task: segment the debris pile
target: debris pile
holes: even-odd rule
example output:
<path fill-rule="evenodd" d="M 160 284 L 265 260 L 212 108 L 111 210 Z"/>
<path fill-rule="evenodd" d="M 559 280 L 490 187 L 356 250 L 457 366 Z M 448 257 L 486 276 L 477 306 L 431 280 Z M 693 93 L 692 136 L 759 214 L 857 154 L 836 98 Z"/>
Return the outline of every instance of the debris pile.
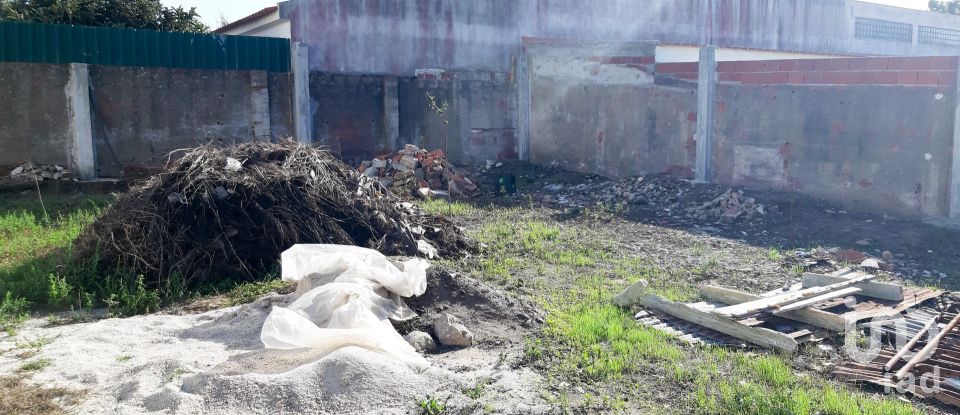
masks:
<path fill-rule="evenodd" d="M 130 270 L 130 275 L 143 274 L 151 286 L 165 286 L 174 275 L 192 287 L 215 279 L 251 280 L 273 269 L 281 252 L 298 243 L 333 243 L 374 248 L 387 255 L 448 256 L 475 250 L 475 246 L 452 221 L 426 214 L 415 206 L 382 189 L 376 181 L 343 164 L 325 150 L 288 141 L 277 143 L 247 143 L 225 148 L 205 146 L 190 151 L 166 170 L 131 188 L 74 242 L 79 258 L 94 260 L 106 267 L 122 267 Z"/>
<path fill-rule="evenodd" d="M 442 150 L 427 151 L 416 146 L 407 144 L 404 149 L 396 153 L 376 158 L 361 163 L 359 170 L 363 175 L 378 179 L 383 186 L 399 196 L 408 197 L 412 195 L 425 198 L 434 195 L 460 194 L 470 196 L 477 190 L 477 186 L 454 166 L 446 160 L 446 156 Z"/>
<path fill-rule="evenodd" d="M 685 209 L 689 217 L 705 220 L 709 217 L 719 217 L 728 221 L 735 221 L 742 219 L 751 220 L 757 215 L 763 215 L 767 214 L 767 210 L 765 206 L 759 203 L 752 197 L 745 197 L 742 190 L 736 190 L 730 189 L 721 195 L 703 204 Z M 775 210 L 777 206 L 772 206 L 770 210 Z"/>
<path fill-rule="evenodd" d="M 40 181 L 49 180 L 71 180 L 72 178 L 69 170 L 59 165 L 54 164 L 34 165 L 28 162 L 20 164 L 9 173 L 9 178 L 20 179 L 24 179 Z"/>

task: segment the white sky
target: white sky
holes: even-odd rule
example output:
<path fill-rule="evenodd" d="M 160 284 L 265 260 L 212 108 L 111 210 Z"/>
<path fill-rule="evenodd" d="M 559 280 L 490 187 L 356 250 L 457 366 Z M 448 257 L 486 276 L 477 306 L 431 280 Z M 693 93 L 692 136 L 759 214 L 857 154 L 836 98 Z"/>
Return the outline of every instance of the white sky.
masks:
<path fill-rule="evenodd" d="M 252 0 L 161 0 L 165 5 L 174 6 L 195 7 L 205 23 L 213 29 L 220 27 L 220 18 L 221 12 L 228 21 L 234 21 L 267 7 L 276 4 L 276 1 Z M 870 2 L 908 8 L 926 10 L 928 1 L 924 0 L 863 0 Z"/>

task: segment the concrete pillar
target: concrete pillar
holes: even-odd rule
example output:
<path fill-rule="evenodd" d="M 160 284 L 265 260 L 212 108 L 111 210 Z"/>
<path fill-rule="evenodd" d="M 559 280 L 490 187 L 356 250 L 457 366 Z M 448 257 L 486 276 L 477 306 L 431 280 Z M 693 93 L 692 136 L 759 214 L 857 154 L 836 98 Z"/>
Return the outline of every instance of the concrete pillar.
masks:
<path fill-rule="evenodd" d="M 960 219 L 960 70 L 957 71 L 958 82 L 955 91 L 954 99 L 955 109 L 953 138 L 950 193 L 949 214 L 950 219 Z M 960 57 L 958 57 L 958 65 L 960 65 Z"/>
<path fill-rule="evenodd" d="M 267 71 L 251 71 L 251 112 L 252 118 L 251 125 L 253 138 L 257 141 L 270 141 L 271 135 L 271 126 L 269 100 L 269 79 Z"/>
<path fill-rule="evenodd" d="M 67 98 L 71 138 L 70 142 L 71 168 L 75 175 L 82 180 L 88 180 L 96 177 L 94 141 L 92 135 L 92 127 L 90 103 L 90 91 L 89 68 L 87 64 L 71 63 L 69 67 L 69 80 L 65 91 Z"/>
<path fill-rule="evenodd" d="M 384 148 L 400 150 L 399 125 L 399 94 L 398 81 L 397 77 L 387 75 L 384 79 L 384 130 L 385 138 Z"/>
<path fill-rule="evenodd" d="M 698 102 L 696 140 L 696 160 L 695 164 L 696 182 L 708 182 L 712 181 L 713 169 L 712 162 L 715 109 L 715 99 L 717 79 L 715 52 L 715 46 L 702 46 L 699 51 L 698 88 L 697 98 Z"/>
<path fill-rule="evenodd" d="M 523 53 L 519 56 L 516 71 L 515 85 L 517 89 L 517 130 L 518 156 L 520 160 L 529 160 L 530 129 L 529 126 L 530 102 L 530 82 L 528 70 L 529 64 L 529 58 L 524 47 Z"/>
<path fill-rule="evenodd" d="M 292 67 L 294 84 L 293 88 L 294 123 L 295 137 L 298 141 L 306 143 L 312 143 L 312 116 L 310 106 L 310 93 L 309 84 L 310 80 L 309 71 L 308 49 L 305 44 L 296 41 L 292 46 Z"/>

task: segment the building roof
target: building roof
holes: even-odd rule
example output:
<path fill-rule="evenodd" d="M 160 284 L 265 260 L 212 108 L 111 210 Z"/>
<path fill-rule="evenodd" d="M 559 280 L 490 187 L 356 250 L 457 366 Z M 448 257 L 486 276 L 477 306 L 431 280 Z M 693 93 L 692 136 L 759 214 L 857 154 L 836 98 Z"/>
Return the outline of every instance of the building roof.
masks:
<path fill-rule="evenodd" d="M 235 21 L 227 24 L 215 30 L 214 33 L 222 33 L 269 15 L 277 11 L 279 6 L 273 6 L 267 7 L 259 11 Z"/>

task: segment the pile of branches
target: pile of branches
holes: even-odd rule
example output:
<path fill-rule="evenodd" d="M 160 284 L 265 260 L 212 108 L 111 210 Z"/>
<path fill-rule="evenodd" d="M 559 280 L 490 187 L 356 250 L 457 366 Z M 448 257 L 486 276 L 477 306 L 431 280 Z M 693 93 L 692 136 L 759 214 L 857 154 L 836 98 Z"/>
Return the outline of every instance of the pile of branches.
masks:
<path fill-rule="evenodd" d="M 107 267 L 121 267 L 134 275 L 142 274 L 151 286 L 164 286 L 173 275 L 181 278 L 191 287 L 225 280 L 242 281 L 253 280 L 276 268 L 281 252 L 298 243 L 347 244 L 374 248 L 388 255 L 451 256 L 475 249 L 475 244 L 466 238 L 460 229 L 444 218 L 429 215 L 385 190 L 377 180 L 365 177 L 336 159 L 324 149 L 287 141 L 278 143 L 247 143 L 225 148 L 206 146 L 192 150 L 170 165 L 166 171 L 134 186 L 75 240 L 75 253 Z"/>

